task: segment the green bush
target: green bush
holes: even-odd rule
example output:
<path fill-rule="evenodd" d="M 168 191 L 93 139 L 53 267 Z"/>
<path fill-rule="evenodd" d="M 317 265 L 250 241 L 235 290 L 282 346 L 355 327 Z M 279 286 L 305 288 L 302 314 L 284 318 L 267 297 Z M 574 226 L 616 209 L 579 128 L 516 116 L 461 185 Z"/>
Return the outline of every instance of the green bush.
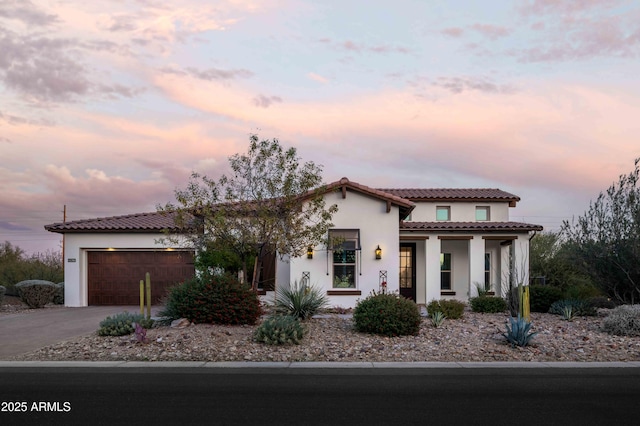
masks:
<path fill-rule="evenodd" d="M 476 312 L 485 313 L 496 313 L 503 312 L 507 310 L 507 302 L 503 298 L 499 297 L 483 296 L 478 297 L 470 298 L 470 304 L 472 311 Z"/>
<path fill-rule="evenodd" d="M 53 303 L 59 305 L 63 305 L 64 303 L 64 282 L 60 282 L 60 283 L 55 284 L 56 288 L 56 292 L 53 299 Z"/>
<path fill-rule="evenodd" d="M 584 300 L 572 299 L 565 299 L 554 302 L 549 309 L 549 313 L 557 315 L 565 316 L 570 309 L 572 316 L 593 316 L 597 315 L 597 311 L 594 307 L 590 305 L 588 301 Z"/>
<path fill-rule="evenodd" d="M 617 304 L 609 298 L 602 296 L 598 296 L 596 297 L 592 297 L 586 300 L 588 304 L 595 309 L 613 309 L 617 307 Z"/>
<path fill-rule="evenodd" d="M 98 335 L 103 336 L 121 336 L 131 334 L 135 329 L 134 323 L 140 324 L 143 328 L 147 329 L 153 327 L 153 320 L 147 319 L 142 314 L 135 314 L 127 312 L 123 312 L 114 316 L 109 316 L 104 320 L 100 322 L 100 327 L 98 330 Z"/>
<path fill-rule="evenodd" d="M 537 312 L 546 313 L 554 302 L 562 299 L 563 297 L 562 291 L 556 287 L 544 285 L 529 285 L 530 297 L 530 312 Z"/>
<path fill-rule="evenodd" d="M 276 291 L 275 308 L 277 313 L 288 315 L 304 320 L 311 317 L 320 309 L 328 306 L 328 299 L 322 289 L 294 282 L 291 288 L 286 288 L 278 287 Z"/>
<path fill-rule="evenodd" d="M 248 286 L 239 282 L 234 277 L 227 275 L 218 275 L 213 277 L 203 278 L 195 278 L 175 286 L 170 289 L 163 309 L 160 315 L 174 319 L 185 318 L 194 323 L 239 324 L 255 324 L 262 313 L 260 302 L 257 294 Z"/>
<path fill-rule="evenodd" d="M 565 292 L 565 299 L 571 299 L 586 300 L 595 297 L 602 296 L 602 294 L 598 288 L 593 285 L 587 284 L 582 284 L 578 285 L 575 285 L 567 288 Z"/>
<path fill-rule="evenodd" d="M 387 336 L 416 335 L 419 331 L 421 319 L 419 310 L 415 302 L 395 294 L 379 294 L 374 292 L 366 298 L 358 302 L 354 310 L 353 317 L 355 329 L 361 332 L 379 334 Z"/>
<path fill-rule="evenodd" d="M 266 318 L 256 329 L 254 333 L 254 340 L 258 342 L 270 345 L 299 344 L 304 335 L 304 329 L 298 317 L 287 315 L 276 315 Z"/>
<path fill-rule="evenodd" d="M 31 308 L 42 308 L 47 304 L 52 302 L 55 296 L 57 290 L 56 285 L 52 282 L 41 280 L 27 280 L 16 284 L 15 287 L 21 300 Z"/>
<path fill-rule="evenodd" d="M 462 318 L 464 311 L 466 305 L 462 302 L 454 299 L 450 300 L 440 299 L 442 300 L 435 300 L 435 299 L 430 302 L 426 305 L 427 312 L 431 315 L 436 312 L 442 312 L 446 318 L 451 319 L 457 319 Z"/>
<path fill-rule="evenodd" d="M 506 327 L 507 332 L 502 334 L 513 347 L 518 346 L 523 347 L 528 345 L 533 337 L 538 333 L 536 332 L 530 332 L 532 323 L 527 321 L 523 318 L 519 316 L 517 318 L 511 317 L 509 318 L 510 322 Z"/>
<path fill-rule="evenodd" d="M 602 328 L 606 333 L 624 336 L 640 336 L 640 305 L 622 305 L 612 310 L 607 317 L 603 319 Z"/>
<path fill-rule="evenodd" d="M 0 307 L 4 302 L 4 298 L 6 290 L 7 289 L 3 286 L 0 286 Z"/>

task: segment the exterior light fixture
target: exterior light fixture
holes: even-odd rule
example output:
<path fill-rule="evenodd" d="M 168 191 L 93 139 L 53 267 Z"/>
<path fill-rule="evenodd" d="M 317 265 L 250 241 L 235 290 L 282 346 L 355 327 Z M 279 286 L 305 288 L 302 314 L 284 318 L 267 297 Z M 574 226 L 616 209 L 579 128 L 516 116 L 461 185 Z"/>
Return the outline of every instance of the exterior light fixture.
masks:
<path fill-rule="evenodd" d="M 313 259 L 313 249 L 310 245 L 307 249 L 307 259 Z"/>
<path fill-rule="evenodd" d="M 375 258 L 376 260 L 380 260 L 382 257 L 382 251 L 379 245 L 378 245 L 375 250 Z"/>

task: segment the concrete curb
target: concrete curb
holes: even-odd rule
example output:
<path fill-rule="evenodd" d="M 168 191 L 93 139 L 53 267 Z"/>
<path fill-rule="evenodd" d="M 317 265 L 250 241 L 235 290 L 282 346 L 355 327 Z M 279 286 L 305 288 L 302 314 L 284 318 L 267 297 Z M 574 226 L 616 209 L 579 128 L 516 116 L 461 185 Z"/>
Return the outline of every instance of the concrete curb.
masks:
<path fill-rule="evenodd" d="M 0 368 L 23 368 L 27 367 L 38 368 L 52 367 L 57 368 L 157 368 L 213 368 L 226 369 L 249 368 L 278 369 L 408 369 L 448 369 L 457 368 L 461 369 L 496 368 L 506 369 L 559 368 L 640 368 L 640 362 L 216 362 L 194 361 L 173 362 L 117 361 L 0 361 Z"/>

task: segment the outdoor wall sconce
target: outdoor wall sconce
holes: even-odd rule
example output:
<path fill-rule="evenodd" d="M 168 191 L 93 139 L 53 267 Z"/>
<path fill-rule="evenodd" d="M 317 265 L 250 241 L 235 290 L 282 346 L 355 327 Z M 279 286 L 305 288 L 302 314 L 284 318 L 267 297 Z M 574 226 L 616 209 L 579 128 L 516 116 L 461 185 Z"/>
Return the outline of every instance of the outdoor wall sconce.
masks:
<path fill-rule="evenodd" d="M 313 249 L 310 245 L 307 249 L 307 259 L 313 259 Z"/>
<path fill-rule="evenodd" d="M 382 255 L 382 251 L 379 245 L 378 245 L 375 250 L 375 258 L 376 260 L 380 260 Z"/>

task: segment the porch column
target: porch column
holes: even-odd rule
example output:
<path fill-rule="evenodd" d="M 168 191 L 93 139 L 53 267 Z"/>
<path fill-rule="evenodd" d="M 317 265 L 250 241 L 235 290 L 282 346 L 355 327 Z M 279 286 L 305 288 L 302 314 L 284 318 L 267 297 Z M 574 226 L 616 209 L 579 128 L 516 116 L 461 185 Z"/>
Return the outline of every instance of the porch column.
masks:
<path fill-rule="evenodd" d="M 484 268 L 485 242 L 481 235 L 476 235 L 469 242 L 469 288 L 468 297 L 477 297 L 478 295 L 477 285 L 484 285 Z"/>
<path fill-rule="evenodd" d="M 511 271 L 510 266 L 510 254 L 512 243 L 507 245 L 500 245 L 500 253 L 499 274 L 498 278 L 499 288 L 496 289 L 496 295 L 500 295 L 501 297 L 506 298 L 508 294 L 509 287 L 509 283 Z"/>
<path fill-rule="evenodd" d="M 529 283 L 529 241 L 528 236 L 518 236 L 518 238 L 513 241 L 514 271 L 514 285 L 522 284 L 527 286 Z"/>
<path fill-rule="evenodd" d="M 425 240 L 426 256 L 426 301 L 427 305 L 431 300 L 440 300 L 441 296 L 440 292 L 441 288 L 440 260 L 441 248 L 441 240 L 435 236 Z"/>

